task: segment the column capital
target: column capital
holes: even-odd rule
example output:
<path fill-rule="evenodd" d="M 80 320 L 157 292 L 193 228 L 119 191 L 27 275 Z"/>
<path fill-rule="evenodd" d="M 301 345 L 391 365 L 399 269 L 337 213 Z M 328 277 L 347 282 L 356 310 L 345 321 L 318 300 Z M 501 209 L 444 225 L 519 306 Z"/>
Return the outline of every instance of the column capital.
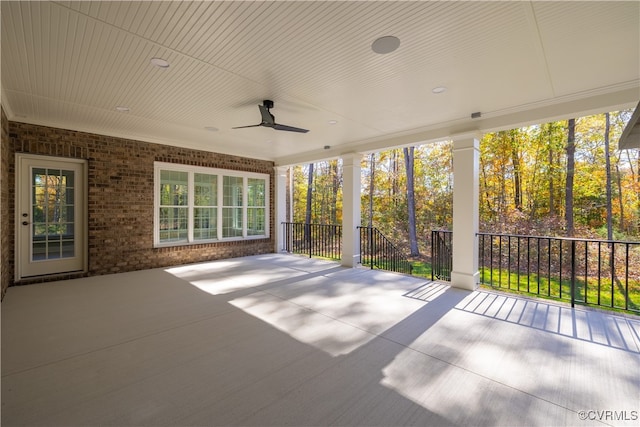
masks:
<path fill-rule="evenodd" d="M 276 175 L 280 175 L 285 176 L 289 167 L 287 166 L 273 166 L 273 169 Z"/>
<path fill-rule="evenodd" d="M 341 154 L 340 157 L 343 161 L 343 166 L 346 165 L 353 165 L 354 163 L 359 165 L 361 160 L 362 160 L 363 154 L 364 153 L 356 152 L 353 152 L 349 153 Z"/>
<path fill-rule="evenodd" d="M 482 132 L 478 131 L 468 131 L 470 132 L 466 132 L 454 134 L 450 136 L 451 140 L 455 142 L 467 140 L 481 140 L 484 134 Z"/>
<path fill-rule="evenodd" d="M 454 153 L 458 151 L 462 151 L 471 150 L 477 152 L 480 150 L 479 143 L 480 145 L 480 140 L 475 138 L 468 138 L 464 139 L 453 140 L 453 149 Z"/>

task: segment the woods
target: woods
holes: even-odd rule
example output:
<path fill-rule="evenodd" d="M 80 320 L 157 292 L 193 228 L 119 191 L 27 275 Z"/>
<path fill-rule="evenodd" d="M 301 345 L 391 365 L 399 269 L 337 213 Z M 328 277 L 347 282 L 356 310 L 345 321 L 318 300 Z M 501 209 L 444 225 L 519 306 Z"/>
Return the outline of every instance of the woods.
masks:
<path fill-rule="evenodd" d="M 620 111 L 485 134 L 480 144 L 480 230 L 486 232 L 626 240 L 640 240 L 640 156 L 638 150 L 617 151 L 617 141 L 631 115 L 631 111 Z M 450 140 L 416 146 L 387 150 L 363 156 L 361 167 L 362 172 L 361 199 L 362 225 L 371 224 L 405 247 L 407 254 L 427 253 L 428 236 L 431 229 L 450 229 L 452 221 L 452 193 L 453 189 L 452 146 Z M 340 223 L 342 210 L 341 161 L 337 159 L 293 168 L 293 221 L 326 224 Z M 415 215 L 416 247 L 412 247 L 412 215 Z"/>

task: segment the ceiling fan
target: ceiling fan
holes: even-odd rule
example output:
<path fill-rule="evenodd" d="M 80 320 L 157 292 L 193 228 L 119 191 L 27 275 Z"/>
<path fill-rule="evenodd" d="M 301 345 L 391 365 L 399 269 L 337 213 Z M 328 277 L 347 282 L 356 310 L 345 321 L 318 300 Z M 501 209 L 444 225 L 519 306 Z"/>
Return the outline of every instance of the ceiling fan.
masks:
<path fill-rule="evenodd" d="M 251 125 L 236 127 L 231 128 L 233 129 L 248 128 L 262 126 L 271 128 L 275 130 L 290 131 L 290 132 L 307 133 L 309 130 L 286 125 L 279 124 L 275 122 L 275 117 L 270 113 L 270 109 L 274 107 L 274 102 L 271 100 L 264 100 L 262 105 L 258 105 L 262 118 L 261 123 L 255 125 Z"/>

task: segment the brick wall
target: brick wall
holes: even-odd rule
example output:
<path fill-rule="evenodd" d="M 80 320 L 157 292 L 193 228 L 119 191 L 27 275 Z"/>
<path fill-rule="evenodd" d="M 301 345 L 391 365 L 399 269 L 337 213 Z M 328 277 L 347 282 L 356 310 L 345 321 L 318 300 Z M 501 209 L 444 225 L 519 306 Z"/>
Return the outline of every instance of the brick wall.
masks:
<path fill-rule="evenodd" d="M 274 171 L 272 162 L 187 149 L 99 135 L 14 122 L 8 122 L 9 141 L 8 154 L 3 152 L 3 163 L 8 156 L 8 180 L 10 213 L 14 211 L 15 152 L 86 159 L 88 163 L 88 215 L 89 275 L 97 275 L 152 268 L 226 258 L 274 252 L 274 237 L 259 240 L 224 242 L 160 248 L 153 248 L 153 189 L 154 161 L 158 161 L 270 174 L 271 194 L 270 230 L 274 230 Z M 9 235 L 11 251 L 8 264 L 13 279 L 13 226 Z M 3 277 L 6 272 L 3 258 Z M 12 213 L 9 224 L 14 224 Z"/>
<path fill-rule="evenodd" d="M 0 299 L 3 298 L 10 281 L 9 266 L 11 253 L 10 249 L 12 245 L 9 238 L 13 231 L 10 219 L 9 202 L 10 197 L 9 182 L 9 169 L 10 147 L 8 134 L 9 130 L 9 124 L 3 108 L 0 108 L 1 124 L 0 149 Z"/>

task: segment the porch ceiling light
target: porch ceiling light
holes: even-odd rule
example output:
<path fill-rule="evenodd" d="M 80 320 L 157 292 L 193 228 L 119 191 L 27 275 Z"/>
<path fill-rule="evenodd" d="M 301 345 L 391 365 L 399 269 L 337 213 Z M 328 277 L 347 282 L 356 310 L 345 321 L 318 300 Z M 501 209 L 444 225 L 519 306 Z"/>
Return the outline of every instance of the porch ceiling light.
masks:
<path fill-rule="evenodd" d="M 121 112 L 130 112 L 130 108 L 125 106 L 116 106 L 115 109 L 116 111 Z"/>
<path fill-rule="evenodd" d="M 150 59 L 150 63 L 155 66 L 162 69 L 166 69 L 170 66 L 169 62 L 164 59 L 155 57 Z"/>
<path fill-rule="evenodd" d="M 447 89 L 446 87 L 442 86 L 437 86 L 439 87 L 435 87 L 432 89 L 432 93 L 436 94 L 440 94 L 445 92 Z"/>

